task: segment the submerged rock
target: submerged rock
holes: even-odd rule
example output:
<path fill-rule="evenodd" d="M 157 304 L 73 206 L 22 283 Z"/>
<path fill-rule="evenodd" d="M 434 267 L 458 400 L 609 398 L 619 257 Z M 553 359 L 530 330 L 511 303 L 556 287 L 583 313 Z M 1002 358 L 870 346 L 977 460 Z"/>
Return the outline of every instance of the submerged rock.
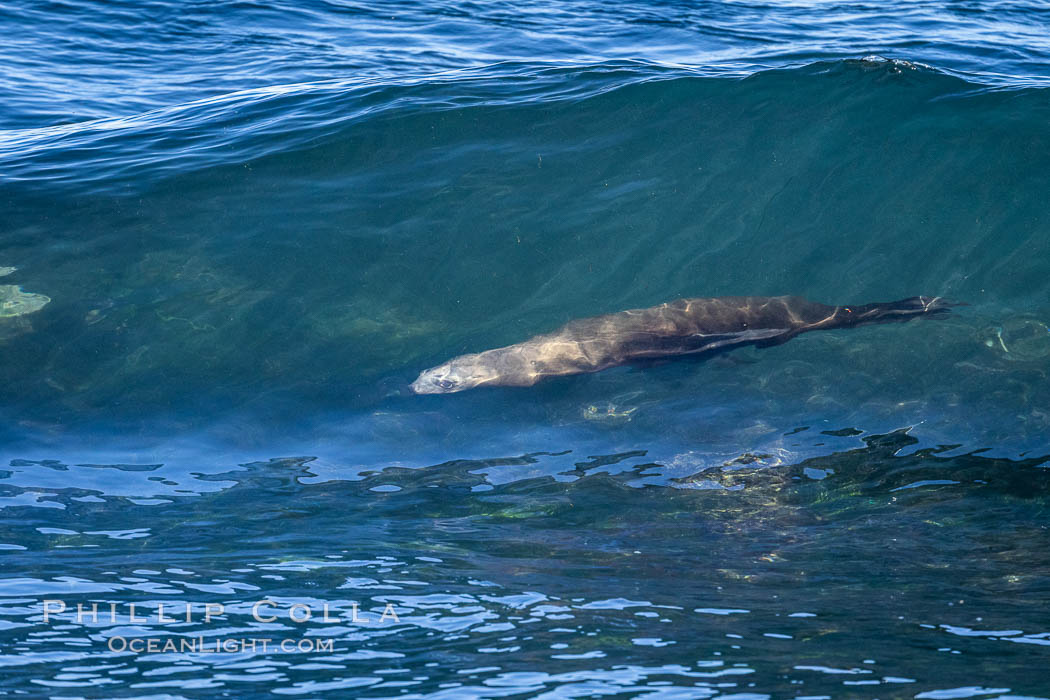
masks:
<path fill-rule="evenodd" d="M 23 291 L 19 285 L 0 285 L 0 318 L 21 316 L 38 311 L 52 300 L 47 296 Z M 0 268 L 1 272 L 8 268 Z"/>
<path fill-rule="evenodd" d="M 1034 316 L 1022 315 L 1005 319 L 1001 325 L 987 329 L 983 333 L 985 346 L 999 352 L 1007 359 L 1023 361 L 1038 360 L 1050 356 L 1050 325 Z"/>

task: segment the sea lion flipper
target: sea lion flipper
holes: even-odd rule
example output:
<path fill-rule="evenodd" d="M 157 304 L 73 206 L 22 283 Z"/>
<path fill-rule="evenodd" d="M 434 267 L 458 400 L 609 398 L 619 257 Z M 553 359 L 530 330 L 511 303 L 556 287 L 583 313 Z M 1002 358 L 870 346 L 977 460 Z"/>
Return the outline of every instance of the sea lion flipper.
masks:
<path fill-rule="evenodd" d="M 942 297 L 917 296 L 886 303 L 876 303 L 852 307 L 841 307 L 840 316 L 846 325 L 853 325 L 899 321 L 919 316 L 938 318 L 950 313 L 952 307 L 963 306 L 967 304 L 948 300 Z M 847 315 L 841 317 L 841 311 L 845 311 Z"/>

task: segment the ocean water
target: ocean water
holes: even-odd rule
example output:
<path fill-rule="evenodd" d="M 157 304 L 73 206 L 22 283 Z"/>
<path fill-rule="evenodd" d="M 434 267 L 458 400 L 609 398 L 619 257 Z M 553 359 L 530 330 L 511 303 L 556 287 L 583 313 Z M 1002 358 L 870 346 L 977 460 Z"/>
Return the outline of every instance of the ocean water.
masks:
<path fill-rule="evenodd" d="M 0 557 L 0 696 L 77 698 L 340 697 L 383 698 L 1050 698 L 1050 6 L 1043 2 L 380 2 L 17 1 L 0 4 Z M 518 342 L 577 318 L 694 296 L 785 294 L 845 305 L 937 294 L 964 303 L 949 318 L 808 334 L 774 348 L 458 394 L 414 397 L 405 388 L 420 371 L 456 355 Z"/>

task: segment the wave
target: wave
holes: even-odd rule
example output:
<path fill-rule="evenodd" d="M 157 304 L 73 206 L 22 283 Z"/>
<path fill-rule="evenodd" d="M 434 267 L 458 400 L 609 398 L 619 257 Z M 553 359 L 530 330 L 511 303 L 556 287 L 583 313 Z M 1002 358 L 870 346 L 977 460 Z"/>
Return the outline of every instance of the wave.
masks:
<path fill-rule="evenodd" d="M 395 78 L 336 80 L 252 88 L 123 117 L 112 117 L 52 126 L 0 130 L 0 162 L 4 167 L 3 180 L 11 182 L 39 181 L 69 185 L 86 192 L 134 192 L 164 176 L 291 152 L 342 137 L 350 137 L 360 124 L 446 111 L 520 106 L 534 112 L 556 102 L 580 102 L 617 90 L 622 99 L 643 105 L 652 100 L 665 100 L 667 109 L 689 109 L 689 97 L 725 93 L 729 109 L 752 89 L 764 99 L 779 99 L 772 91 L 783 90 L 783 100 L 800 90 L 828 90 L 853 93 L 863 89 L 890 97 L 895 90 L 925 90 L 926 100 L 988 93 L 989 87 L 968 82 L 920 64 L 872 56 L 861 59 L 817 63 L 794 69 L 777 69 L 740 77 L 712 76 L 696 69 L 635 61 L 572 66 L 506 62 L 480 68 Z M 641 93 L 639 86 L 656 82 L 667 84 Z M 838 107 L 849 111 L 848 101 Z"/>
<path fill-rule="evenodd" d="M 970 77 L 975 82 L 1005 86 L 1047 85 L 1047 8 L 1041 3 L 1010 0 L 950 4 L 921 0 L 900 7 L 868 2 L 679 2 L 619 2 L 614 7 L 577 0 L 532 3 L 526 8 L 504 1 L 477 3 L 469 0 L 435 3 L 399 0 L 378 6 L 346 0 L 231 2 L 187 6 L 171 0 L 139 0 L 101 6 L 88 0 L 46 4 L 17 0 L 0 9 L 12 37 L 0 49 L 0 59 L 7 68 L 0 80 L 5 100 L 0 112 L 0 127 L 35 127 L 146 112 L 211 96 L 271 85 L 300 85 L 349 76 L 367 80 L 477 68 L 503 62 L 579 65 L 641 60 L 665 65 L 701 67 L 716 74 L 737 75 L 868 54 L 904 56 Z"/>
<path fill-rule="evenodd" d="M 251 159 L 299 148 L 332 135 L 354 123 L 391 114 L 583 99 L 621 86 L 683 74 L 656 66 L 631 62 L 601 66 L 559 67 L 508 64 L 394 79 L 337 80 L 253 88 L 133 115 L 44 127 L 0 130 L 0 161 L 9 167 L 4 177 L 11 180 L 43 180 L 74 183 L 94 183 L 104 190 L 105 181 L 156 173 L 165 173 Z"/>
<path fill-rule="evenodd" d="M 451 400 L 435 409 L 440 417 L 469 410 L 477 421 L 515 405 L 516 420 L 483 428 L 505 441 L 549 420 L 575 426 L 588 405 L 598 418 L 637 407 L 623 397 L 644 390 L 654 406 L 632 420 L 639 429 L 687 435 L 693 422 L 707 422 L 744 441 L 741 430 L 782 430 L 827 420 L 877 432 L 915 425 L 941 444 L 1000 445 L 1011 455 L 1043 445 L 1049 419 L 1035 401 L 1044 392 L 1050 223 L 1040 194 L 1050 188 L 1050 110 L 1044 89 L 984 87 L 914 63 L 870 59 L 826 62 L 729 79 L 647 64 L 555 67 L 516 64 L 398 82 L 326 83 L 247 91 L 129 119 L 3 134 L 7 227 L 0 264 L 20 268 L 10 281 L 53 300 L 44 311 L 0 328 L 6 353 L 0 380 L 9 391 L 3 410 L 56 431 L 103 422 L 198 427 L 222 416 L 251 416 L 293 430 L 303 414 L 337 414 L 348 420 L 392 410 L 397 429 L 366 421 L 362 435 L 409 429 L 430 404 L 391 397 L 391 387 L 452 356 L 521 341 L 569 320 L 691 296 L 800 294 L 829 303 L 864 303 L 921 294 L 946 295 L 974 305 L 949 322 L 800 340 L 726 369 L 688 366 L 587 377 L 530 391 Z"/>

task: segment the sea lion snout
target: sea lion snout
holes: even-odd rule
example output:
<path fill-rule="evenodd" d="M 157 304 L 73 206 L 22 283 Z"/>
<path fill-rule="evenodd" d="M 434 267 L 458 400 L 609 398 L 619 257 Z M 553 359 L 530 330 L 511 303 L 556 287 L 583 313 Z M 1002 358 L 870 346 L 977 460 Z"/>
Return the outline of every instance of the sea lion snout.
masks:
<path fill-rule="evenodd" d="M 475 387 L 482 382 L 477 372 L 468 359 L 476 356 L 467 355 L 453 360 L 421 372 L 417 379 L 410 386 L 411 390 L 417 394 L 441 394 L 452 393 Z"/>
<path fill-rule="evenodd" d="M 455 380 L 451 379 L 447 377 L 447 366 L 444 365 L 421 372 L 418 378 L 410 385 L 410 389 L 417 394 L 430 394 L 451 393 L 457 390 Z"/>

